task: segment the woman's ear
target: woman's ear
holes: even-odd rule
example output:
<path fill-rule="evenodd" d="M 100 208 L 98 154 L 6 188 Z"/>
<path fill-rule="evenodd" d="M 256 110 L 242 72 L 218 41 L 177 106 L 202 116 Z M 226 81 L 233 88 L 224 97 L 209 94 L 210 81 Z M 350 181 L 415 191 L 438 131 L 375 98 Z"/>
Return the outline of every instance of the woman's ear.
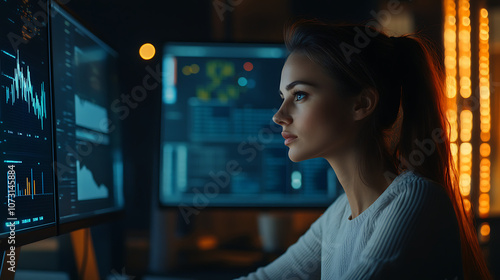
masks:
<path fill-rule="evenodd" d="M 357 121 L 362 120 L 374 112 L 379 100 L 379 95 L 377 91 L 373 89 L 364 89 L 359 95 L 355 97 L 353 107 L 353 119 Z"/>

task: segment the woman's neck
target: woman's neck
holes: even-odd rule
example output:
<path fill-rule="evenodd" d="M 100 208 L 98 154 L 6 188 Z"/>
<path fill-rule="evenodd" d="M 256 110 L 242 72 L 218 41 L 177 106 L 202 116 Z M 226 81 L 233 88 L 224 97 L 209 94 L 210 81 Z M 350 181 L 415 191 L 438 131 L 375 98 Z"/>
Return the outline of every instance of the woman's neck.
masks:
<path fill-rule="evenodd" d="M 364 162 L 360 162 L 354 151 L 345 151 L 340 155 L 330 158 L 326 158 L 335 172 L 340 183 L 344 189 L 348 199 L 352 214 L 351 219 L 355 218 L 368 208 L 387 188 L 393 180 L 383 175 L 387 171 L 382 163 L 376 163 L 369 165 L 371 167 L 363 173 L 360 171 Z"/>

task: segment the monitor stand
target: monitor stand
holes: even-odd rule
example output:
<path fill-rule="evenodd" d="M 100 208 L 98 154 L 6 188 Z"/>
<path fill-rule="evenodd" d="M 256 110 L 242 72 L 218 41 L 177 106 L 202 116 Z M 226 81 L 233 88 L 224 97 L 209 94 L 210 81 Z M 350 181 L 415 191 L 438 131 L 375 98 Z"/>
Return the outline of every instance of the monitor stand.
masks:
<path fill-rule="evenodd" d="M 20 247 L 16 247 L 13 251 L 9 250 L 3 252 L 2 257 L 2 263 L 0 275 L 0 279 L 4 280 L 14 280 L 15 278 L 15 272 L 17 268 L 17 264 L 19 263 L 20 250 L 21 248 Z M 12 261 L 11 259 L 12 255 L 15 257 Z"/>
<path fill-rule="evenodd" d="M 95 253 L 93 242 L 92 240 L 90 228 L 84 228 L 71 232 L 71 240 L 78 273 L 79 279 L 86 280 L 98 280 L 100 279 Z"/>

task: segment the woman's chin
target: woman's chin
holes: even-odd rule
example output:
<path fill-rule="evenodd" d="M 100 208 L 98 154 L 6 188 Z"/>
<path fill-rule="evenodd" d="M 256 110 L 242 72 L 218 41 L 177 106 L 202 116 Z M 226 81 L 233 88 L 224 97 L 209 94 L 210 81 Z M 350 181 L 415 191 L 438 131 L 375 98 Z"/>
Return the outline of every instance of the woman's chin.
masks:
<path fill-rule="evenodd" d="M 301 155 L 296 153 L 291 150 L 293 149 L 289 149 L 288 155 L 290 160 L 293 162 L 298 162 L 303 161 L 309 159 L 303 156 L 305 155 Z"/>

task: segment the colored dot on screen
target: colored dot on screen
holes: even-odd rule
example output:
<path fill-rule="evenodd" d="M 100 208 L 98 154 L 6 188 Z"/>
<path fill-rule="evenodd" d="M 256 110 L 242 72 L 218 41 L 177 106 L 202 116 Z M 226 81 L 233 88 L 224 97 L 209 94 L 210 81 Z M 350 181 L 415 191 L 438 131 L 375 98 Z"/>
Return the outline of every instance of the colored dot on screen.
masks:
<path fill-rule="evenodd" d="M 255 88 L 256 84 L 255 80 L 253 79 L 248 79 L 248 82 L 247 87 L 251 89 Z"/>
<path fill-rule="evenodd" d="M 300 172 L 298 171 L 293 171 L 291 175 L 292 182 L 291 183 L 293 189 L 300 189 L 302 186 L 302 176 Z"/>
<path fill-rule="evenodd" d="M 246 62 L 245 64 L 244 62 L 243 68 L 247 71 L 251 71 L 253 68 L 253 64 L 250 62 Z"/>
<path fill-rule="evenodd" d="M 147 60 L 148 60 L 154 57 L 155 53 L 155 48 L 152 44 L 148 43 L 144 43 L 140 48 L 139 53 L 142 59 Z"/>
<path fill-rule="evenodd" d="M 189 66 L 184 66 L 182 70 L 182 73 L 187 76 L 191 74 L 192 70 L 191 72 L 191 67 Z"/>
<path fill-rule="evenodd" d="M 192 64 L 191 67 L 191 73 L 196 74 L 199 72 L 200 68 L 198 64 Z"/>
<path fill-rule="evenodd" d="M 238 84 L 242 87 L 246 86 L 248 82 L 246 78 L 242 77 L 241 76 L 238 80 Z"/>

